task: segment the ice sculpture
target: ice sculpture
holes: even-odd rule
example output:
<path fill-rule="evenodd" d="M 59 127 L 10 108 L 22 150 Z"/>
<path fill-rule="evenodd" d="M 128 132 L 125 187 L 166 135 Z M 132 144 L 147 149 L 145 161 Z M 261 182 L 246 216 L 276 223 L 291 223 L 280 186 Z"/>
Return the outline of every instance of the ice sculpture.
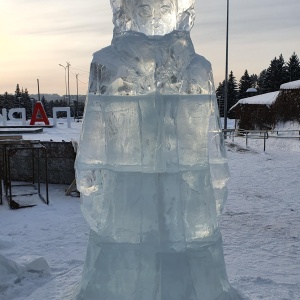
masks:
<path fill-rule="evenodd" d="M 78 300 L 213 300 L 242 299 L 229 284 L 226 273 L 222 247 L 222 241 L 217 222 L 217 215 L 222 209 L 226 193 L 226 182 L 228 178 L 228 171 L 219 123 L 210 64 L 205 58 L 196 54 L 189 33 L 194 21 L 194 0 L 110 0 L 113 9 L 114 35 L 111 45 L 95 53 L 91 65 L 89 89 L 81 138 L 76 160 L 76 176 L 82 199 L 82 211 L 91 228 L 90 237 Z"/>

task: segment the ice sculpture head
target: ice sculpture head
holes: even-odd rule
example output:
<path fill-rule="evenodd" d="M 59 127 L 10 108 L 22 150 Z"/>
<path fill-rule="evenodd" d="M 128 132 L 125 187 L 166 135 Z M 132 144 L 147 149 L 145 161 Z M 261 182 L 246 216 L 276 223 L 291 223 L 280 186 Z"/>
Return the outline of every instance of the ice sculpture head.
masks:
<path fill-rule="evenodd" d="M 164 35 L 171 32 L 176 29 L 177 4 L 176 0 L 134 0 L 131 5 L 132 27 L 131 29 L 135 31 L 141 32 L 147 35 Z"/>
<path fill-rule="evenodd" d="M 194 20 L 194 0 L 111 0 L 111 4 L 114 16 L 113 21 L 115 26 L 114 33 L 117 34 L 128 31 L 134 31 L 143 33 L 147 35 L 164 35 L 173 31 L 174 30 L 179 30 L 188 31 L 192 28 Z"/>

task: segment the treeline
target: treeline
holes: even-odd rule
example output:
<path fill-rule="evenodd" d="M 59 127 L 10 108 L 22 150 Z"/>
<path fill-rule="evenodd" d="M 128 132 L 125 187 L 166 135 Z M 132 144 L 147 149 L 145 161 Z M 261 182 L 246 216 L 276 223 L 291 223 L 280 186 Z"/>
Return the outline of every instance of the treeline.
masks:
<path fill-rule="evenodd" d="M 300 61 L 295 51 L 291 56 L 288 61 L 285 61 L 282 54 L 271 60 L 269 67 L 261 71 L 259 75 L 255 74 L 250 75 L 246 69 L 244 73 L 238 82 L 232 71 L 230 73 L 228 79 L 228 101 L 227 106 L 228 110 L 240 99 L 246 98 L 254 95 L 255 94 L 245 92 L 250 88 L 255 88 L 257 91 L 255 95 L 262 94 L 279 90 L 281 85 L 281 84 L 292 81 L 300 80 Z M 224 113 L 224 100 L 225 80 L 217 86 L 216 93 L 221 117 Z"/>
<path fill-rule="evenodd" d="M 33 108 L 37 101 L 37 99 L 30 97 L 27 88 L 21 90 L 18 83 L 14 94 L 9 94 L 6 92 L 0 96 L 0 113 L 2 112 L 2 108 L 10 109 L 13 108 L 26 108 L 26 119 L 30 119 L 32 115 Z M 62 99 L 56 100 L 47 101 L 43 95 L 41 101 L 48 117 L 53 117 L 53 107 L 67 107 L 69 106 L 67 101 Z M 80 102 L 74 101 L 71 106 L 71 115 L 76 117 L 80 117 L 83 115 L 84 107 L 84 103 Z M 59 112 L 57 117 L 63 117 L 67 114 L 63 112 Z"/>

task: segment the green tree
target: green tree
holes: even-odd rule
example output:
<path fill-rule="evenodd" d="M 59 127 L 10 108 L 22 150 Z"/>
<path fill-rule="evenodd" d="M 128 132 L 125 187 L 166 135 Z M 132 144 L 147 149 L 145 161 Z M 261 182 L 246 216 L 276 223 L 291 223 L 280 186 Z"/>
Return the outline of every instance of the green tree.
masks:
<path fill-rule="evenodd" d="M 21 94 L 22 102 L 21 100 L 22 108 L 23 106 L 26 110 L 26 119 L 30 119 L 32 114 L 32 102 L 29 96 L 29 94 L 27 89 L 26 87 L 24 91 L 22 91 L 22 96 Z"/>
<path fill-rule="evenodd" d="M 258 83 L 258 78 L 257 74 L 253 74 L 249 77 L 251 78 L 252 86 L 253 88 L 257 89 Z"/>
<path fill-rule="evenodd" d="M 15 96 L 17 97 L 21 97 L 21 91 L 19 85 L 19 84 L 16 85 Z"/>
<path fill-rule="evenodd" d="M 13 108 L 14 100 L 15 96 L 7 93 L 8 92 L 5 92 L 4 97 L 4 102 L 3 107 L 7 109 L 9 109 Z"/>
<path fill-rule="evenodd" d="M 298 57 L 296 53 L 294 52 L 291 56 L 288 62 L 287 63 L 287 68 L 289 80 L 290 81 L 300 80 L 300 62 Z"/>
<path fill-rule="evenodd" d="M 268 69 L 264 69 L 259 75 L 257 81 L 257 86 L 258 94 L 262 94 L 265 93 L 266 88 L 265 86 L 267 70 Z"/>
<path fill-rule="evenodd" d="M 5 100 L 4 95 L 0 95 L 0 114 L 2 114 L 2 108 L 4 108 L 4 104 Z"/>
<path fill-rule="evenodd" d="M 248 73 L 248 72 L 246 69 L 243 75 L 240 79 L 238 86 L 239 87 L 239 91 L 238 98 L 241 99 L 245 98 L 249 96 L 249 93 L 247 93 L 247 90 L 252 87 L 253 87 L 253 80 Z"/>
<path fill-rule="evenodd" d="M 16 108 L 21 107 L 21 98 L 22 94 L 18 83 L 16 86 L 15 95 L 13 103 L 13 106 L 11 107 Z M 21 114 L 17 114 L 18 116 Z"/>
<path fill-rule="evenodd" d="M 228 100 L 227 109 L 229 110 L 232 106 L 236 104 L 238 100 L 238 85 L 235 77 L 232 70 L 229 75 L 228 82 Z"/>
<path fill-rule="evenodd" d="M 43 94 L 41 101 L 41 102 L 43 106 L 47 116 L 50 117 L 52 114 L 49 109 L 49 104 L 47 100 L 46 100 L 44 95 Z"/>
<path fill-rule="evenodd" d="M 238 85 L 235 76 L 233 75 L 233 71 L 231 71 L 228 78 L 228 84 L 227 105 L 227 113 L 231 107 L 238 101 Z M 223 82 L 219 84 L 218 88 L 216 90 L 216 94 L 218 103 L 219 111 L 220 116 L 223 117 L 224 115 L 224 111 L 225 91 L 225 79 Z"/>
<path fill-rule="evenodd" d="M 280 89 L 281 84 L 285 83 L 289 81 L 288 70 L 285 64 L 284 57 L 283 59 L 282 53 L 277 60 L 276 56 L 271 62 L 270 65 L 267 70 L 266 75 L 264 82 L 264 93 L 276 91 Z"/>
<path fill-rule="evenodd" d="M 224 117 L 224 96 L 225 84 L 225 80 L 221 83 L 220 81 L 218 88 L 216 90 L 216 94 L 218 105 L 219 113 L 220 117 Z"/>

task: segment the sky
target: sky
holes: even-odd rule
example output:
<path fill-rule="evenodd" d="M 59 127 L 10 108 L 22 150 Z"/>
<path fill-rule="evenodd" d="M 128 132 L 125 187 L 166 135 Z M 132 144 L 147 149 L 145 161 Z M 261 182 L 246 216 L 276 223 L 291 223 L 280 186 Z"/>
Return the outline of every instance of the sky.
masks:
<path fill-rule="evenodd" d="M 66 66 L 67 62 L 71 63 L 70 72 L 70 94 L 76 94 L 76 74 L 78 74 L 78 84 L 79 94 L 86 94 L 89 68 L 93 53 L 111 43 L 113 26 L 112 21 L 112 15 L 109 0 L 6 0 L 0 0 L 0 95 L 5 92 L 14 93 L 17 82 L 23 89 L 27 88 L 30 94 L 37 94 L 37 79 L 39 79 L 40 93 L 56 93 L 61 95 L 65 94 L 65 69 L 58 64 Z M 238 81 L 246 69 L 251 74 L 258 74 L 264 69 L 268 67 L 272 59 L 282 54 L 287 61 L 294 51 L 300 56 L 300 41 L 299 36 L 300 20 L 299 16 L 300 6 L 300 0 L 254 0 L 250 1 L 236 0 L 229 0 L 229 71 L 232 70 Z M 226 21 L 226 0 L 203 1 L 199 0 L 196 4 L 196 19 L 191 35 L 197 53 L 206 57 L 212 64 L 216 87 L 225 77 Z"/>

